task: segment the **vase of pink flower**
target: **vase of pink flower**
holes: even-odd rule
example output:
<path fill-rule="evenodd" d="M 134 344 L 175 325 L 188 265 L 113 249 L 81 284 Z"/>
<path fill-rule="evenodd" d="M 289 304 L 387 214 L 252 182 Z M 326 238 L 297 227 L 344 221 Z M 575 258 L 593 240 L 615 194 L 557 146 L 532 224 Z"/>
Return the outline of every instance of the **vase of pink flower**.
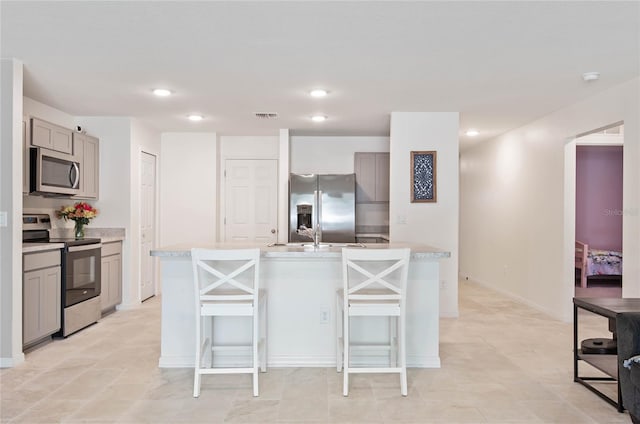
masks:
<path fill-rule="evenodd" d="M 75 224 L 74 227 L 74 235 L 76 239 L 84 239 L 84 226 L 89 224 L 90 220 L 96 217 L 98 213 L 97 209 L 85 202 L 78 202 L 71 206 L 65 206 L 56 212 L 58 218 L 66 221 L 73 220 Z"/>

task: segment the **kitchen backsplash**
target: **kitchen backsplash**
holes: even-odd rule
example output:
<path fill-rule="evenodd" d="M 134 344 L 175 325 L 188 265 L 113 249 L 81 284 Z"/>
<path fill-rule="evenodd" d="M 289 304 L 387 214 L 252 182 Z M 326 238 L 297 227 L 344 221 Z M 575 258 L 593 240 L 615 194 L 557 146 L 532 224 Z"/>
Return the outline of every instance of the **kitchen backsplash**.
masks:
<path fill-rule="evenodd" d="M 356 234 L 374 234 L 389 235 L 389 225 L 356 225 Z"/>
<path fill-rule="evenodd" d="M 85 237 L 90 238 L 118 238 L 125 239 L 125 228 L 98 228 L 87 226 L 85 228 Z M 55 238 L 69 238 L 74 236 L 73 227 L 69 228 L 52 228 L 50 231 L 50 237 Z"/>

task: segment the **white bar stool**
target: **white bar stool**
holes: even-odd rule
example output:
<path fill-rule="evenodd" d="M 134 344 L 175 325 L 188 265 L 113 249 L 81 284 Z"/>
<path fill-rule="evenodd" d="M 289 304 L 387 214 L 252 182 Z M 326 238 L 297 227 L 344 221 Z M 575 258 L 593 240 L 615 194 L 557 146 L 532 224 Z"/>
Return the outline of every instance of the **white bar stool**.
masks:
<path fill-rule="evenodd" d="M 343 288 L 338 291 L 337 302 L 337 372 L 343 371 L 343 395 L 348 397 L 349 385 L 349 374 L 358 373 L 399 373 L 402 396 L 407 396 L 406 355 L 406 289 L 410 249 L 357 249 L 342 248 L 343 276 Z M 390 317 L 389 343 L 383 346 L 379 344 L 373 345 L 355 344 L 350 341 L 350 317 Z M 381 347 L 389 350 L 389 367 L 353 367 L 350 363 L 350 353 L 354 348 L 371 349 L 380 349 Z"/>
<path fill-rule="evenodd" d="M 266 292 L 259 288 L 260 249 L 214 250 L 193 248 L 191 252 L 194 281 L 196 321 L 196 343 L 193 397 L 200 397 L 201 374 L 224 374 L 247 373 L 253 374 L 253 396 L 259 396 L 258 379 L 258 369 L 260 364 L 262 372 L 266 372 Z M 237 316 L 252 317 L 252 344 L 239 346 L 214 346 L 213 322 L 214 317 Z M 247 347 L 252 353 L 252 367 L 213 368 L 214 359 L 213 354 L 217 351 L 238 349 Z M 210 367 L 203 367 L 202 359 L 211 354 Z M 206 318 L 210 319 L 210 334 L 204 334 Z"/>

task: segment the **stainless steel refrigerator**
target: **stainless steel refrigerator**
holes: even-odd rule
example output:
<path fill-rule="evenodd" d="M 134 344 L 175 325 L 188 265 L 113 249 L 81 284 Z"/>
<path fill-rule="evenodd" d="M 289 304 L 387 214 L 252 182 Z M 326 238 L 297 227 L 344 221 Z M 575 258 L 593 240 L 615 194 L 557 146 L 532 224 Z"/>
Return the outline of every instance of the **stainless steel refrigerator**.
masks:
<path fill-rule="evenodd" d="M 316 234 L 319 242 L 350 243 L 355 242 L 355 174 L 333 175 L 308 174 L 304 175 L 290 174 L 289 193 L 290 206 L 289 217 L 290 223 L 289 242 L 313 242 Z"/>

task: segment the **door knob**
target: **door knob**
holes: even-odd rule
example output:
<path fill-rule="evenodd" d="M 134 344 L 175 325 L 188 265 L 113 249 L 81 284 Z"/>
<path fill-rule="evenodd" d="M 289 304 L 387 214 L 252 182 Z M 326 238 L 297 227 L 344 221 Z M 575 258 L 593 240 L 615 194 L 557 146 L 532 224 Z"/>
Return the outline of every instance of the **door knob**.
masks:
<path fill-rule="evenodd" d="M 271 229 L 271 233 L 274 234 L 276 233 L 276 229 Z"/>

